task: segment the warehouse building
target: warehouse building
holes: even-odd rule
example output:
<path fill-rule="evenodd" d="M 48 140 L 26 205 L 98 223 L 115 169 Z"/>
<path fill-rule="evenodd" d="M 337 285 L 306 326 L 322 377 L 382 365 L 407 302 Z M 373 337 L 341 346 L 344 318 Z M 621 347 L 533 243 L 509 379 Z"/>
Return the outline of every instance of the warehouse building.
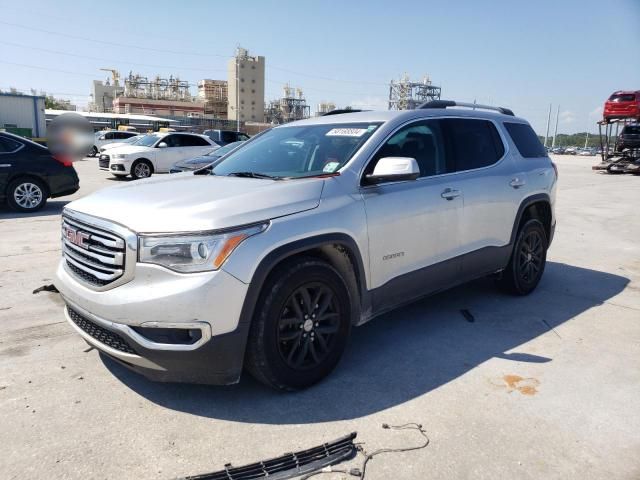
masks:
<path fill-rule="evenodd" d="M 45 105 L 45 96 L 40 96 L 26 95 L 15 93 L 0 93 L 0 128 L 26 137 L 37 138 L 46 136 Z"/>
<path fill-rule="evenodd" d="M 250 56 L 246 49 L 238 48 L 235 57 L 228 61 L 228 120 L 259 122 L 264 122 L 265 75 L 265 58 L 261 56 Z"/>

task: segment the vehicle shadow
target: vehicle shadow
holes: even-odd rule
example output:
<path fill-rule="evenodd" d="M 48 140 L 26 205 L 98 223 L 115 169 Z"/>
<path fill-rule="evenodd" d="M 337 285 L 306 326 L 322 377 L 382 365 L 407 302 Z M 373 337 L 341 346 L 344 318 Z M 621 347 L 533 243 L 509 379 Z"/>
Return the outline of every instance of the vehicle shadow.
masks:
<path fill-rule="evenodd" d="M 0 220 L 4 219 L 25 218 L 34 218 L 48 216 L 61 215 L 63 208 L 71 201 L 49 200 L 43 209 L 36 212 L 26 213 L 16 212 L 10 209 L 5 205 L 0 205 Z"/>
<path fill-rule="evenodd" d="M 499 292 L 491 279 L 483 279 L 421 301 L 378 318 L 353 331 L 351 343 L 340 365 L 325 381 L 305 391 L 288 394 L 279 393 L 259 384 L 246 373 L 238 385 L 223 387 L 153 383 L 103 356 L 104 365 L 122 382 L 145 398 L 164 407 L 206 417 L 241 422 L 272 424 L 300 424 L 352 419 L 368 415 L 404 403 L 440 387 L 494 357 L 516 362 L 547 363 L 554 359 L 514 350 L 531 340 L 552 330 L 585 311 L 604 302 L 624 290 L 629 281 L 624 277 L 550 261 L 538 290 L 526 297 L 514 297 Z M 467 310 L 472 315 L 462 315 L 461 309 Z"/>

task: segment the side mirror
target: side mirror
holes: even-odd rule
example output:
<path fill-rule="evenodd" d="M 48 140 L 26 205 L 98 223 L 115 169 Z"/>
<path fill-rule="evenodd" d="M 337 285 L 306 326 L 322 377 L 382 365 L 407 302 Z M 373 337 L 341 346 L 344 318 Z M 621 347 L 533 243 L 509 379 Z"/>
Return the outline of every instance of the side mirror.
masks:
<path fill-rule="evenodd" d="M 167 148 L 168 146 L 166 142 L 160 142 L 157 146 L 157 148 Z"/>
<path fill-rule="evenodd" d="M 374 169 L 373 173 L 366 176 L 367 182 L 373 184 L 394 181 L 414 180 L 419 177 L 420 172 L 416 159 L 409 157 L 385 157 L 380 159 Z"/>

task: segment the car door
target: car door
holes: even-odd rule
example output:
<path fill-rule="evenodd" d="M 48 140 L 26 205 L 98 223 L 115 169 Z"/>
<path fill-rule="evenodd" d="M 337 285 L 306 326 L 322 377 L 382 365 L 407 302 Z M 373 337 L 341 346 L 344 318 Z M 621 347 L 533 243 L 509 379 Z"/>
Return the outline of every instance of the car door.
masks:
<path fill-rule="evenodd" d="M 451 169 L 440 121 L 431 119 L 412 122 L 400 128 L 390 136 L 374 155 L 364 171 L 363 177 L 372 172 L 378 159 L 391 156 L 415 158 L 420 169 L 420 176 L 417 180 L 393 182 L 361 186 L 361 192 L 367 217 L 370 259 L 369 263 L 374 310 L 382 310 L 450 285 L 458 276 L 460 264 L 457 258 L 460 247 L 459 240 L 463 203 L 462 192 L 454 177 L 450 175 Z"/>
<path fill-rule="evenodd" d="M 506 266 L 510 253 L 509 244 L 514 222 L 527 179 L 526 172 L 518 172 L 518 167 L 508 150 L 508 144 L 497 126 L 490 119 L 474 118 L 450 118 L 443 120 L 444 131 L 451 146 L 457 183 L 464 193 L 463 201 L 464 207 L 460 237 L 461 253 L 466 255 L 463 261 L 463 276 L 472 277 L 491 272 Z"/>
<path fill-rule="evenodd" d="M 155 146 L 155 159 L 154 170 L 159 173 L 168 172 L 172 165 L 183 158 L 182 155 L 182 142 L 181 135 L 177 134 L 169 134 L 162 138 L 162 140 Z M 160 147 L 159 145 L 164 142 L 167 146 L 165 147 Z"/>
<path fill-rule="evenodd" d="M 212 150 L 218 146 L 213 145 L 203 137 L 196 135 L 184 135 L 183 137 L 184 151 L 182 151 L 183 159 L 189 159 L 204 155 Z"/>
<path fill-rule="evenodd" d="M 17 153 L 25 147 L 19 142 L 6 136 L 0 135 L 0 192 L 3 196 L 7 188 L 10 176 L 19 168 L 17 164 L 19 160 Z"/>

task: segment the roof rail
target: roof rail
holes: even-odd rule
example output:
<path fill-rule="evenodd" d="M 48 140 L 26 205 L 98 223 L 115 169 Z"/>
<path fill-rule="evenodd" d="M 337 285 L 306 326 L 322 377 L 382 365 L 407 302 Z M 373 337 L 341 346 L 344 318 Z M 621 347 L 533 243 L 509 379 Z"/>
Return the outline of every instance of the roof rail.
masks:
<path fill-rule="evenodd" d="M 480 109 L 497 111 L 505 115 L 514 116 L 513 111 L 507 108 L 503 107 L 498 107 L 479 104 L 473 103 L 459 102 L 448 100 L 433 100 L 422 104 L 417 108 L 422 109 L 436 109 L 452 107 L 463 107 L 475 109 Z"/>
<path fill-rule="evenodd" d="M 321 116 L 336 115 L 338 114 L 353 113 L 365 111 L 366 110 L 356 109 L 335 109 L 321 115 Z"/>

